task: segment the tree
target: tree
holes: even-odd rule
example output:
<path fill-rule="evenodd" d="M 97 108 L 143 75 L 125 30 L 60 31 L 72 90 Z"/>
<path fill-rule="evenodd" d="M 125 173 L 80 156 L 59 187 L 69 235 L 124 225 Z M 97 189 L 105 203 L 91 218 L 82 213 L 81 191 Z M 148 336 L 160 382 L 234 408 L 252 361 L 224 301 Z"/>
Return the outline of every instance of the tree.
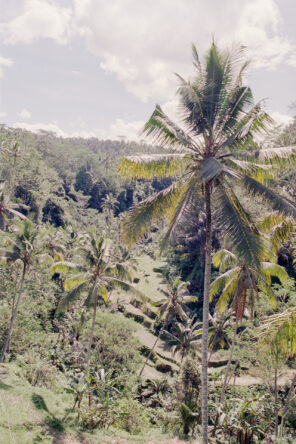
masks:
<path fill-rule="evenodd" d="M 30 221 L 24 221 L 19 227 L 14 237 L 6 236 L 3 238 L 9 246 L 8 248 L 0 248 L 0 263 L 13 264 L 22 264 L 22 272 L 17 299 L 13 307 L 8 332 L 2 351 L 0 358 L 0 362 L 3 362 L 9 345 L 16 317 L 23 290 L 25 279 L 35 260 L 39 262 L 46 262 L 44 261 L 52 262 L 52 258 L 47 253 L 43 253 L 42 248 L 38 243 L 38 232 L 37 230 Z"/>
<path fill-rule="evenodd" d="M 177 277 L 172 284 L 169 284 L 169 291 L 161 290 L 164 294 L 166 298 L 156 302 L 151 305 L 158 307 L 158 314 L 157 323 L 164 321 L 162 326 L 154 343 L 146 359 L 140 372 L 139 376 L 141 376 L 147 363 L 153 352 L 164 330 L 168 328 L 169 322 L 177 317 L 183 321 L 188 319 L 188 315 L 186 312 L 188 308 L 186 310 L 186 304 L 197 301 L 196 297 L 188 296 L 187 287 L 187 283 L 183 282 Z"/>
<path fill-rule="evenodd" d="M 64 289 L 68 292 L 59 305 L 58 310 L 60 312 L 65 310 L 79 298 L 82 294 L 86 294 L 85 305 L 88 308 L 93 308 L 92 322 L 86 357 L 86 370 L 89 369 L 90 360 L 94 334 L 98 301 L 101 297 L 106 304 L 108 301 L 108 291 L 113 287 L 118 287 L 138 293 L 130 283 L 131 277 L 125 262 L 118 262 L 112 253 L 110 241 L 101 236 L 97 239 L 95 230 L 91 230 L 84 238 L 86 243 L 79 247 L 80 257 L 85 260 L 85 266 L 70 262 L 62 261 L 56 263 L 51 268 L 51 273 L 61 273 L 70 272 L 75 273 L 64 281 Z"/>
<path fill-rule="evenodd" d="M 278 399 L 277 376 L 277 370 L 278 364 L 277 359 L 278 349 L 280 350 L 280 354 L 286 359 L 292 359 L 295 357 L 296 347 L 296 309 L 291 307 L 282 312 L 269 317 L 265 321 L 259 329 L 259 347 L 265 349 L 269 349 L 274 361 L 275 377 L 274 391 L 275 395 L 275 405 L 276 427 L 278 422 L 278 414 L 279 414 L 277 405 Z M 280 436 L 283 436 L 285 421 L 293 395 L 295 396 L 294 387 L 296 383 L 296 373 L 291 382 L 288 394 L 286 398 L 285 403 L 280 413 L 282 419 L 280 429 Z"/>
<path fill-rule="evenodd" d="M 238 323 L 243 317 L 247 303 L 249 303 L 252 319 L 254 311 L 255 297 L 259 300 L 259 291 L 265 294 L 268 298 L 272 307 L 276 309 L 276 298 L 271 288 L 271 277 L 277 277 L 282 284 L 288 279 L 288 275 L 284 268 L 274 263 L 261 260 L 259 267 L 251 266 L 227 249 L 222 249 L 213 256 L 213 264 L 220 269 L 223 274 L 219 276 L 212 282 L 210 290 L 210 300 L 219 293 L 220 295 L 216 307 L 222 313 L 230 303 L 234 306 L 236 319 L 234 333 L 230 350 L 230 354 L 225 374 L 220 400 L 221 404 L 223 402 L 227 384 L 237 332 Z M 261 258 L 264 259 L 264 253 L 269 253 L 262 247 Z M 268 255 L 271 259 L 273 255 Z"/>
<path fill-rule="evenodd" d="M 114 212 L 115 210 L 118 206 L 118 201 L 114 195 L 112 194 L 114 193 L 108 193 L 102 200 L 102 209 L 105 214 L 105 218 L 107 227 L 110 231 L 111 219 L 113 215 L 114 217 Z"/>
<path fill-rule="evenodd" d="M 121 161 L 120 170 L 126 177 L 139 178 L 171 177 L 175 179 L 170 186 L 145 200 L 130 210 L 123 227 L 123 238 L 130 243 L 144 237 L 155 220 L 166 218 L 169 223 L 169 228 L 162 244 L 162 248 L 173 239 L 176 228 L 182 226 L 186 220 L 186 215 L 192 204 L 193 198 L 197 193 L 203 193 L 206 219 L 205 262 L 203 305 L 202 372 L 202 435 L 204 444 L 208 442 L 208 340 L 209 294 L 211 277 L 212 221 L 212 203 L 213 197 L 216 210 L 215 215 L 220 226 L 231 237 L 233 248 L 248 263 L 259 268 L 258 251 L 260 247 L 260 238 L 253 222 L 236 195 L 234 185 L 238 182 L 248 195 L 259 195 L 274 209 L 296 216 L 296 209 L 292 203 L 286 199 L 280 197 L 263 183 L 266 176 L 271 177 L 274 165 L 279 158 L 290 159 L 296 152 L 296 147 L 264 149 L 258 150 L 253 138 L 258 134 L 262 136 L 268 129 L 273 120 L 263 110 L 261 102 L 254 104 L 253 96 L 250 88 L 243 85 L 243 75 L 249 63 L 242 61 L 243 49 L 233 52 L 219 50 L 213 42 L 203 65 L 200 61 L 196 49 L 193 45 L 193 58 L 195 75 L 189 82 L 179 76 L 180 86 L 178 90 L 182 127 L 173 122 L 158 105 L 143 129 L 143 133 L 157 145 L 168 150 L 165 154 L 130 156 Z"/>
<path fill-rule="evenodd" d="M 179 322 L 180 321 L 175 322 L 173 332 L 171 333 L 165 330 L 165 332 L 167 339 L 165 346 L 166 349 L 173 349 L 173 355 L 180 351 L 181 356 L 181 367 L 184 358 L 188 355 L 190 351 L 194 350 L 200 342 L 199 338 L 200 336 L 200 322 L 196 322 L 194 318 L 191 319 L 187 319 L 185 323 Z"/>
<path fill-rule="evenodd" d="M 26 219 L 26 218 L 23 214 L 15 209 L 21 207 L 25 208 L 29 208 L 28 207 L 20 203 L 11 202 L 10 198 L 5 194 L 4 187 L 5 183 L 0 183 L 0 230 L 5 230 L 8 221 L 10 217 L 12 217 L 16 216 L 22 219 Z"/>

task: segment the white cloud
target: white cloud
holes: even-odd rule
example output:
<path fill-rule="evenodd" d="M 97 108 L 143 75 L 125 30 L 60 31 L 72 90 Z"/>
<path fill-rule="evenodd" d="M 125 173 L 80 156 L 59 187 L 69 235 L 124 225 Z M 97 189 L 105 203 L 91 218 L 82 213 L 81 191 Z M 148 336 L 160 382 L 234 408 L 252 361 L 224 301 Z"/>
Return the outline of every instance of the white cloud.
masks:
<path fill-rule="evenodd" d="M 5 112 L 1 112 L 0 110 L 0 119 L 2 119 L 6 117 L 7 117 L 7 113 Z"/>
<path fill-rule="evenodd" d="M 286 125 L 292 122 L 294 118 L 289 115 L 280 113 L 281 112 L 273 111 L 275 112 L 270 112 L 270 115 L 275 121 L 278 125 Z"/>
<path fill-rule="evenodd" d="M 141 137 L 140 133 L 143 127 L 145 122 L 140 120 L 140 121 L 125 122 L 123 119 L 116 119 L 115 122 L 110 125 L 109 134 L 108 138 L 113 139 L 121 139 L 121 138 L 133 141 L 140 141 Z"/>
<path fill-rule="evenodd" d="M 40 38 L 47 38 L 55 40 L 58 44 L 63 44 L 67 42 L 71 33 L 71 9 L 59 6 L 58 3 L 50 0 L 25 0 L 22 13 L 7 23 L 2 23 L 0 26 L 0 30 L 5 44 L 12 44 L 21 43 L 26 44 L 31 43 Z"/>
<path fill-rule="evenodd" d="M 53 123 L 33 123 L 21 122 L 17 122 L 12 125 L 13 128 L 21 128 L 32 132 L 37 133 L 41 130 L 56 133 L 57 136 L 64 137 L 68 137 L 68 134 L 62 130 L 60 128 L 57 124 Z"/>
<path fill-rule="evenodd" d="M 167 101 L 176 87 L 173 73 L 175 71 L 187 77 L 189 73 L 190 43 L 195 42 L 200 53 L 207 49 L 213 34 L 218 43 L 228 43 L 234 40 L 248 46 L 248 51 L 254 62 L 253 67 L 263 67 L 271 69 L 288 60 L 294 50 L 293 44 L 279 33 L 281 18 L 279 10 L 275 0 L 224 0 L 220 2 L 213 0 L 204 1 L 200 0 L 164 0 L 160 2 L 156 0 L 143 1 L 135 0 L 120 0 L 109 2 L 102 0 L 74 0 L 76 28 L 85 39 L 88 49 L 102 59 L 101 66 L 106 72 L 115 74 L 125 86 L 127 90 L 144 101 L 152 97 Z"/>
<path fill-rule="evenodd" d="M 11 67 L 13 65 L 13 61 L 9 58 L 4 57 L 0 56 L 0 79 L 3 76 L 4 72 L 4 68 Z"/>
<path fill-rule="evenodd" d="M 68 7 L 62 7 L 60 0 L 25 0 L 20 14 L 6 23 L 0 24 L 0 31 L 6 44 L 31 43 L 42 38 L 52 39 L 60 44 L 66 44 L 74 36 L 79 36 L 84 39 L 88 50 L 99 58 L 101 67 L 105 72 L 116 76 L 130 93 L 145 101 L 151 98 L 161 101 L 169 101 L 175 91 L 177 83 L 173 73 L 177 72 L 186 77 L 192 72 L 190 62 L 190 44 L 194 41 L 201 56 L 207 50 L 213 35 L 219 45 L 230 44 L 234 41 L 246 45 L 254 67 L 272 69 L 283 63 L 296 66 L 295 46 L 279 31 L 282 20 L 276 0 L 207 0 L 148 0 L 72 0 Z"/>
<path fill-rule="evenodd" d="M 26 109 L 24 107 L 18 115 L 18 117 L 20 117 L 22 119 L 31 119 L 31 115 L 30 111 L 29 111 Z"/>
<path fill-rule="evenodd" d="M 140 131 L 144 125 L 144 121 L 138 121 L 126 122 L 121 119 L 116 119 L 106 130 L 98 128 L 90 129 L 86 126 L 85 122 L 81 122 L 77 130 L 71 132 L 67 132 L 60 128 L 58 124 L 54 122 L 52 123 L 39 123 L 17 122 L 12 125 L 13 128 L 20 128 L 37 133 L 41 130 L 55 133 L 58 137 L 76 137 L 89 138 L 96 137 L 99 139 L 104 139 L 119 140 L 124 139 L 132 141 L 137 141 L 141 140 Z"/>

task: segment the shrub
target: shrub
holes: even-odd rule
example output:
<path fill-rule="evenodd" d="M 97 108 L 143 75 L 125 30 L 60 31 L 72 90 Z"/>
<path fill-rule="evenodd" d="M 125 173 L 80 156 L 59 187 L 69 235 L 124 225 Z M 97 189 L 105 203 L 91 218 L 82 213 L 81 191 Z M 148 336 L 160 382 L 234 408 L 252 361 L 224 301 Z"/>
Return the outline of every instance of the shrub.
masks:
<path fill-rule="evenodd" d="M 139 434 L 145 430 L 149 425 L 149 410 L 142 405 L 138 402 L 132 399 L 128 398 L 124 398 L 119 400 L 115 409 L 116 421 L 115 426 L 126 431 L 132 435 Z"/>

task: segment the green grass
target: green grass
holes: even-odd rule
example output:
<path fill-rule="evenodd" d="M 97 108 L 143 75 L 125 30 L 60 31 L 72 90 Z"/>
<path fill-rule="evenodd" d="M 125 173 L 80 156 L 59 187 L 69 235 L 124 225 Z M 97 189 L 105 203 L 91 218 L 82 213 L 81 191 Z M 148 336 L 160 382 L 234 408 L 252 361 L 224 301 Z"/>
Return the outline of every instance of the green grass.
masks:
<path fill-rule="evenodd" d="M 72 410 L 73 402 L 73 395 L 63 391 L 56 393 L 45 387 L 38 387 L 30 385 L 22 376 L 21 369 L 14 363 L 1 365 L 0 404 L 0 444 L 43 444 L 64 443 L 64 437 L 66 444 L 79 444 L 86 437 L 91 444 L 123 443 L 127 442 L 134 443 L 157 442 L 161 439 L 167 438 L 167 435 L 163 435 L 160 430 L 152 428 L 140 435 L 134 436 L 111 427 L 107 430 L 95 430 L 93 434 L 81 430 L 77 420 L 77 413 Z"/>

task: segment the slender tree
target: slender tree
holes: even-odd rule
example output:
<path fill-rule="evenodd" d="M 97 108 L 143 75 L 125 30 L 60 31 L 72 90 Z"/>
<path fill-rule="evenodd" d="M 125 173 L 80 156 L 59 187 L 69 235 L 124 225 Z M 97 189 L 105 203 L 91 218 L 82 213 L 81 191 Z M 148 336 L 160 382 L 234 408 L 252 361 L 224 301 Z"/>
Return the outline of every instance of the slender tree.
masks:
<path fill-rule="evenodd" d="M 174 319 L 178 318 L 183 321 L 188 319 L 188 307 L 186 310 L 186 304 L 196 302 L 197 298 L 193 296 L 188 295 L 187 286 L 189 285 L 185 282 L 183 282 L 178 278 L 176 278 L 173 283 L 168 286 L 168 291 L 162 290 L 166 298 L 156 302 L 151 305 L 158 307 L 158 314 L 157 323 L 163 321 L 163 324 L 153 345 L 144 363 L 140 372 L 139 376 L 141 376 L 162 334 L 165 329 L 167 330 L 170 321 Z"/>
<path fill-rule="evenodd" d="M 89 369 L 91 353 L 93 342 L 98 302 L 100 297 L 106 304 L 108 301 L 108 291 L 113 287 L 119 287 L 133 292 L 139 294 L 129 282 L 131 281 L 131 276 L 126 263 L 117 261 L 117 258 L 113 255 L 110 241 L 103 236 L 97 237 L 95 231 L 91 231 L 84 238 L 85 244 L 78 248 L 80 259 L 84 259 L 86 265 L 63 261 L 58 262 L 51 267 L 51 273 L 63 273 L 72 272 L 73 274 L 65 280 L 64 285 L 65 290 L 68 291 L 66 295 L 59 304 L 58 311 L 64 311 L 72 304 L 84 293 L 86 297 L 85 304 L 86 308 L 93 308 L 93 315 L 86 356 L 86 370 Z"/>
<path fill-rule="evenodd" d="M 34 226 L 32 222 L 26 220 L 17 227 L 15 236 L 2 236 L 3 243 L 7 245 L 7 248 L 0 248 L 0 262 L 10 264 L 21 264 L 22 270 L 21 279 L 19 285 L 18 295 L 14 304 L 7 334 L 1 354 L 0 358 L 0 362 L 3 362 L 10 343 L 12 333 L 20 302 L 23 292 L 24 285 L 26 277 L 35 261 L 41 263 L 46 261 L 50 263 L 52 259 L 48 254 L 43 252 L 43 247 L 39 244 L 38 231 Z"/>
<path fill-rule="evenodd" d="M 181 355 L 181 370 L 183 360 L 192 350 L 196 349 L 200 342 L 199 335 L 200 337 L 200 322 L 195 321 L 193 317 L 192 319 L 187 319 L 185 323 L 179 322 L 180 321 L 175 322 L 174 327 L 172 333 L 165 330 L 165 332 L 167 339 L 165 345 L 165 349 L 172 350 L 174 356 L 178 351 Z"/>
<path fill-rule="evenodd" d="M 272 121 L 263 109 L 261 103 L 254 104 L 251 89 L 243 84 L 243 75 L 249 63 L 243 61 L 243 49 L 234 52 L 220 51 L 213 42 L 203 65 L 200 61 L 195 47 L 193 47 L 194 76 L 188 81 L 179 76 L 180 85 L 178 92 L 180 103 L 179 109 L 182 120 L 182 127 L 171 120 L 158 105 L 142 131 L 155 144 L 169 151 L 165 154 L 130 156 L 121 161 L 120 170 L 123 175 L 134 178 L 172 177 L 176 180 L 170 186 L 145 200 L 130 210 L 123 226 L 122 238 L 130 243 L 144 237 L 152 223 L 159 219 L 168 219 L 169 228 L 162 244 L 162 248 L 173 239 L 177 229 L 183 225 L 196 193 L 203 193 L 206 221 L 205 261 L 203 305 L 202 375 L 202 430 L 203 444 L 208 443 L 208 342 L 209 296 L 211 276 L 212 224 L 212 205 L 215 204 L 215 216 L 221 228 L 231 237 L 234 250 L 248 263 L 260 267 L 257 253 L 260 248 L 260 238 L 254 224 L 235 193 L 235 184 L 239 183 L 250 196 L 259 195 L 274 209 L 296 216 L 296 208 L 289 200 L 280 197 L 263 183 L 266 176 L 271 177 L 273 167 L 279 158 L 289 159 L 295 155 L 296 147 L 261 149 L 260 151 L 253 140 L 258 134 L 262 136 L 269 128 Z"/>

